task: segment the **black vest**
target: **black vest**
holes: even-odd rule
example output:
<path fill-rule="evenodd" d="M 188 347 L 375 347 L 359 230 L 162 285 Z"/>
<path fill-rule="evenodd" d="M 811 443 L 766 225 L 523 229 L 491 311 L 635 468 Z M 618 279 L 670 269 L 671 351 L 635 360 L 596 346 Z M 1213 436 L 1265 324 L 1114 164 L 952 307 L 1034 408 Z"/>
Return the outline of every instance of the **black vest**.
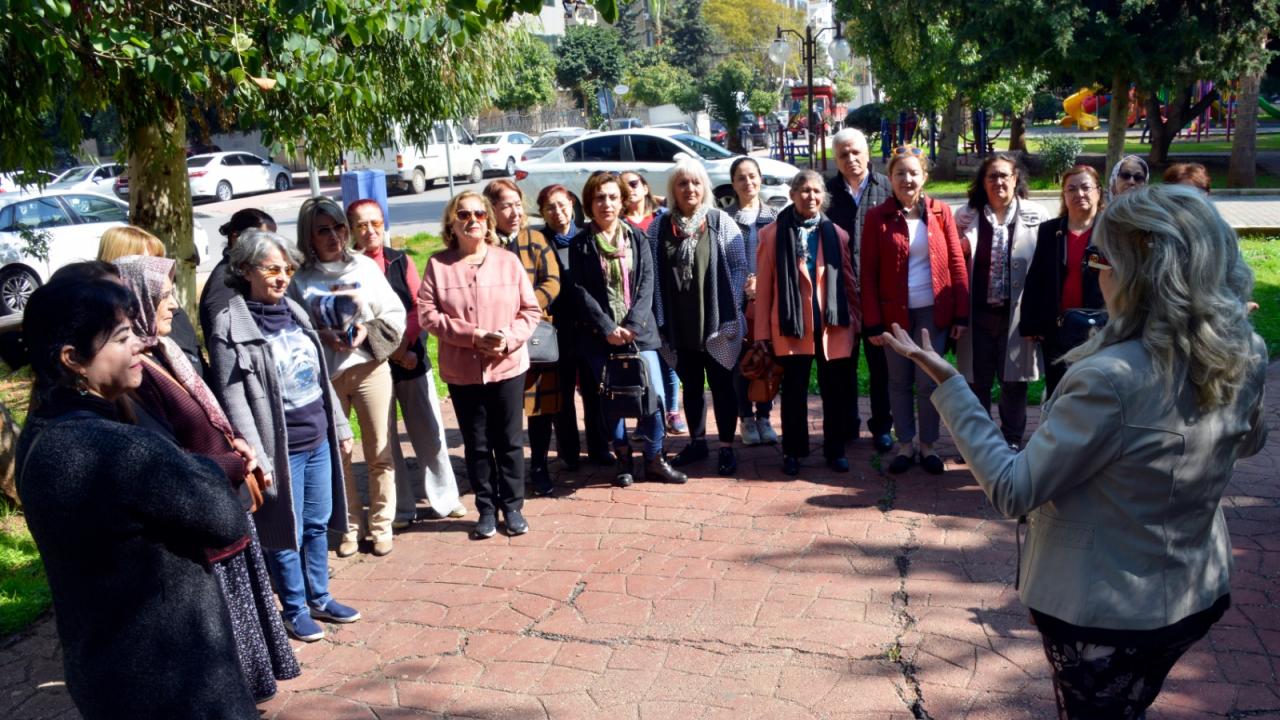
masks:
<path fill-rule="evenodd" d="M 407 313 L 416 312 L 416 306 L 405 279 L 407 266 L 405 252 L 384 246 L 383 253 L 386 260 L 385 276 L 393 290 L 404 306 Z M 429 367 L 424 344 L 420 335 L 409 347 L 408 351 L 416 355 L 419 363 L 412 370 L 408 370 L 393 362 L 389 363 L 394 382 L 413 379 L 423 376 Z"/>

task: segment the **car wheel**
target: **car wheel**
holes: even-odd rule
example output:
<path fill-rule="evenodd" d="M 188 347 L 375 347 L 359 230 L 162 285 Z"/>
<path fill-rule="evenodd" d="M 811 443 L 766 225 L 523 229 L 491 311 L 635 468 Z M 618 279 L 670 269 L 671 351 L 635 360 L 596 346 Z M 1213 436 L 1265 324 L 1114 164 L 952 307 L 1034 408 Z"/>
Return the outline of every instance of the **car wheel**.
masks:
<path fill-rule="evenodd" d="M 286 174 L 282 173 L 277 176 L 275 182 L 275 190 L 279 192 L 290 189 L 290 179 Z"/>
<path fill-rule="evenodd" d="M 478 183 L 482 181 L 483 177 L 483 169 L 482 164 L 477 160 L 473 165 L 468 179 L 470 183 Z"/>
<path fill-rule="evenodd" d="M 216 187 L 215 193 L 218 200 L 223 202 L 231 200 L 233 197 L 233 192 L 230 183 L 221 180 Z"/>
<path fill-rule="evenodd" d="M 40 286 L 39 278 L 25 268 L 11 268 L 0 273 L 0 314 L 5 315 L 22 312 L 34 290 Z"/>
<path fill-rule="evenodd" d="M 515 161 L 513 157 L 508 157 L 505 168 L 505 174 L 508 176 L 514 176 L 516 171 L 516 165 Z"/>
<path fill-rule="evenodd" d="M 424 192 L 427 188 L 428 184 L 425 174 L 421 168 L 414 169 L 414 171 L 412 179 L 410 183 L 410 188 L 412 193 L 417 194 Z"/>
<path fill-rule="evenodd" d="M 736 195 L 732 187 L 728 185 L 717 187 L 713 192 L 716 205 L 719 209 L 724 209 L 730 206 L 736 202 Z"/>

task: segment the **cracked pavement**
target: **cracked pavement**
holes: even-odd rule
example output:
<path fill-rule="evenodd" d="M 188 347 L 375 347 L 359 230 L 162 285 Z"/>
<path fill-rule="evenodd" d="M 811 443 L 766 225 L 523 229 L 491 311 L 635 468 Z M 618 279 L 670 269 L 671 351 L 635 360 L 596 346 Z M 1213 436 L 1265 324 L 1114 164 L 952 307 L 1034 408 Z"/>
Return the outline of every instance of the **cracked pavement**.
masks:
<path fill-rule="evenodd" d="M 528 499 L 525 512 L 533 530 L 523 537 L 472 541 L 466 535 L 475 519 L 425 521 L 398 535 L 393 555 L 332 559 L 334 596 L 362 610 L 362 622 L 328 626 L 324 641 L 295 645 L 304 672 L 260 708 L 267 719 L 499 718 L 503 720 L 793 718 L 988 720 L 1053 717 L 1052 690 L 1040 640 L 1014 591 L 1014 522 L 998 517 L 963 466 L 952 462 L 942 478 L 915 469 L 895 478 L 881 475 L 865 437 L 849 446 L 852 473 L 831 474 L 815 451 L 798 479 L 784 479 L 776 446 L 741 450 L 738 480 L 714 477 L 714 458 L 692 469 L 689 485 L 611 488 L 611 469 L 585 466 L 577 473 L 559 473 L 555 497 Z M 1241 462 L 1223 501 L 1236 548 L 1232 611 L 1175 668 L 1149 718 L 1280 718 L 1276 673 L 1280 667 L 1280 488 L 1276 481 L 1280 434 L 1260 456 Z M 15 720 L 78 717 L 62 684 L 62 668 L 51 616 L 26 632 L 0 641 L 0 716 Z M 1280 363 L 1267 374 L 1272 398 L 1280 396 Z M 458 477 L 463 478 L 459 437 L 449 436 Z M 821 436 L 817 398 L 812 400 L 815 443 Z M 944 428 L 942 456 L 955 455 Z M 686 442 L 677 436 L 667 448 L 675 452 Z"/>

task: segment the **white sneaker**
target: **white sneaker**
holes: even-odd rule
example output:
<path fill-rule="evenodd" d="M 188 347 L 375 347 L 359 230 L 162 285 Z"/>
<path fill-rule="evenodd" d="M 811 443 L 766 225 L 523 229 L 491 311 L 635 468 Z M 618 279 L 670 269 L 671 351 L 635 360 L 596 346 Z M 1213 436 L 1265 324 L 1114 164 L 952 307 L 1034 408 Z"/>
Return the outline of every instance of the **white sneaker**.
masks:
<path fill-rule="evenodd" d="M 740 418 L 739 425 L 744 445 L 749 446 L 759 445 L 762 441 L 757 426 L 756 420 L 751 417 Z"/>
<path fill-rule="evenodd" d="M 760 443 L 773 445 L 779 442 L 778 436 L 772 428 L 768 418 L 758 418 L 756 422 L 758 434 L 760 438 Z"/>

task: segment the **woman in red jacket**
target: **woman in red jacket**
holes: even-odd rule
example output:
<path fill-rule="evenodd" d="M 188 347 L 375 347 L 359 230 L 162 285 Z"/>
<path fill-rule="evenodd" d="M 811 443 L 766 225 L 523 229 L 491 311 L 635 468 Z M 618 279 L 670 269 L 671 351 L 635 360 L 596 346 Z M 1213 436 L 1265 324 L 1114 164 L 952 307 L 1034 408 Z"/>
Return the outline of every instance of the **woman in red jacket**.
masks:
<path fill-rule="evenodd" d="M 941 355 L 948 337 L 957 338 L 968 328 L 969 290 L 965 257 L 951 210 L 945 203 L 925 196 L 923 190 L 928 177 L 921 149 L 908 145 L 897 148 L 886 169 L 894 195 L 866 214 L 860 265 L 864 332 L 872 344 L 883 345 L 881 335 L 897 324 L 920 342 L 920 329 L 927 328 L 934 349 Z M 945 467 L 933 447 L 939 435 L 940 419 L 929 398 L 937 384 L 905 358 L 891 354 L 888 358 L 890 401 L 898 440 L 888 472 L 904 473 L 917 458 L 928 473 L 941 474 Z M 918 397 L 920 438 L 917 445 L 913 396 Z"/>

